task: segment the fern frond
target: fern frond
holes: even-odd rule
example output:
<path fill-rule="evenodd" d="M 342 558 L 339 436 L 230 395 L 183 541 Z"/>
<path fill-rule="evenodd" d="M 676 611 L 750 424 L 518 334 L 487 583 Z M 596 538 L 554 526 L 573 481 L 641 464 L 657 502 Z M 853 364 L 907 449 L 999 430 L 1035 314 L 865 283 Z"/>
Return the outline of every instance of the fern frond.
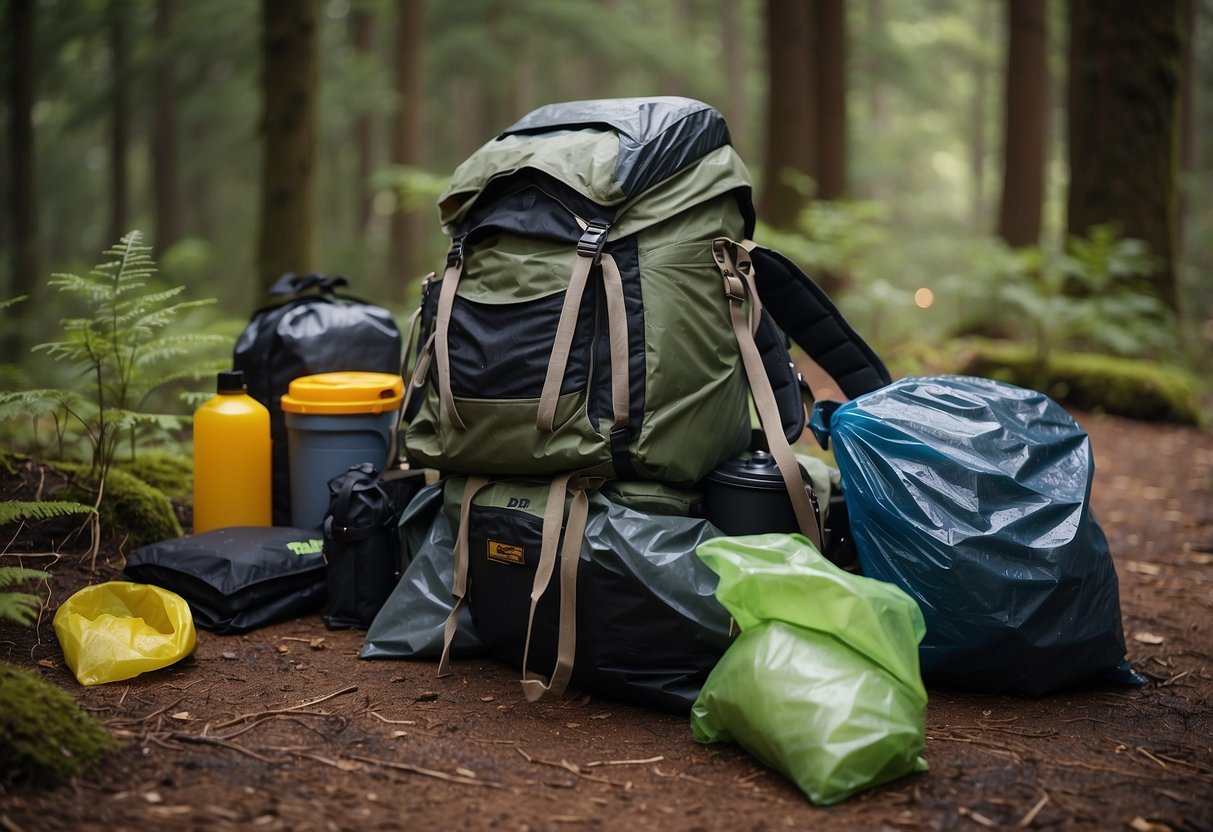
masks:
<path fill-rule="evenodd" d="M 9 299 L 0 301 L 0 310 L 2 310 L 15 305 L 28 299 L 28 295 L 20 295 Z"/>
<path fill-rule="evenodd" d="M 41 580 L 49 577 L 46 572 L 23 567 L 9 566 L 0 566 L 0 588 L 20 585 L 36 580 Z"/>
<path fill-rule="evenodd" d="M 41 604 L 41 600 L 38 596 L 27 593 L 15 592 L 0 592 L 0 620 L 9 620 L 22 626 L 29 627 L 36 623 L 38 610 Z"/>
<path fill-rule="evenodd" d="M 152 426 L 170 430 L 181 427 L 188 422 L 190 416 L 179 414 L 154 414 L 116 408 L 107 408 L 105 412 L 106 422 L 116 429 L 122 430 L 137 426 Z"/>
<path fill-rule="evenodd" d="M 68 501 L 25 501 L 9 500 L 0 502 L 0 526 L 19 520 L 29 520 L 36 521 L 65 516 L 96 513 L 96 508 L 79 503 Z"/>

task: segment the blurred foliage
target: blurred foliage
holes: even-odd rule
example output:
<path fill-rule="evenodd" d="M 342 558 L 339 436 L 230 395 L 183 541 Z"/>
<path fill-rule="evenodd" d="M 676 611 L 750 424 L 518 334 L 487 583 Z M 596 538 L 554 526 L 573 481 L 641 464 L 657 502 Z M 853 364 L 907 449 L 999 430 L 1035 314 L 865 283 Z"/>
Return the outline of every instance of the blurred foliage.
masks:
<path fill-rule="evenodd" d="M 955 372 L 983 376 L 1042 391 L 1068 406 L 1146 420 L 1196 425 L 1207 424 L 1210 418 L 1201 408 L 1202 387 L 1197 378 L 1185 369 L 1152 361 L 1086 353 L 1052 352 L 1042 362 L 1030 348 L 1003 342 L 968 341 Z"/>
<path fill-rule="evenodd" d="M 798 236 L 757 235 L 814 270 L 844 277 L 849 287 L 838 299 L 857 329 L 897 362 L 959 334 L 976 331 L 1024 341 L 1182 361 L 1209 377 L 1213 370 L 1213 128 L 1213 0 L 1197 0 L 1192 156 L 1180 176 L 1184 194 L 1179 319 L 1172 328 L 1127 289 L 1130 283 L 1064 249 L 1066 4 L 1049 3 L 1050 105 L 1043 243 L 1039 255 L 1011 253 L 990 235 L 1000 196 L 1005 25 L 1001 4 L 956 0 L 884 0 L 848 4 L 848 174 L 853 203 L 809 206 Z M 406 316 L 417 288 L 405 299 L 387 265 L 390 217 L 397 205 L 425 206 L 425 257 L 438 268 L 446 245 L 433 200 L 461 159 L 532 108 L 555 100 L 677 93 L 702 99 L 726 113 L 734 142 L 761 182 L 766 106 L 764 4 L 758 0 L 568 2 L 564 0 L 426 0 L 422 99 L 404 101 L 395 90 L 397 3 L 392 0 L 322 0 L 320 22 L 320 119 L 317 139 L 319 271 L 350 276 L 353 290 Z M 36 5 L 36 166 L 42 249 L 48 272 L 80 273 L 107 241 L 112 90 L 115 83 L 126 85 L 131 109 L 127 227 L 153 227 L 151 133 L 154 81 L 171 68 L 174 75 L 183 238 L 158 255 L 164 281 L 219 300 L 220 313 L 191 310 L 181 324 L 233 340 L 257 301 L 253 265 L 259 203 L 259 4 L 237 0 L 178 1 L 174 29 L 163 42 L 154 38 L 155 0 L 124 2 L 131 51 L 125 75 L 114 78 L 106 26 L 111 0 L 46 0 Z M 13 325 L 36 339 L 70 314 L 63 297 L 40 286 Z M 394 120 L 402 111 L 420 116 L 423 140 L 420 168 L 396 168 L 387 151 Z M 19 390 L 29 379 L 67 390 L 74 381 L 62 366 L 31 356 L 0 372 L 0 386 Z M 1097 280 L 1114 277 L 1115 296 L 1090 305 L 1074 300 L 1071 289 Z M 53 441 L 56 427 L 48 421 L 17 426 L 23 442 Z M 355 42 L 352 23 L 360 16 L 371 21 L 369 49 Z M 370 126 L 370 155 L 362 159 L 354 131 L 363 123 Z M 0 290 L 9 285 L 10 258 L 1 257 Z M 1047 317 L 1033 329 L 1025 318 L 1043 308 Z"/>

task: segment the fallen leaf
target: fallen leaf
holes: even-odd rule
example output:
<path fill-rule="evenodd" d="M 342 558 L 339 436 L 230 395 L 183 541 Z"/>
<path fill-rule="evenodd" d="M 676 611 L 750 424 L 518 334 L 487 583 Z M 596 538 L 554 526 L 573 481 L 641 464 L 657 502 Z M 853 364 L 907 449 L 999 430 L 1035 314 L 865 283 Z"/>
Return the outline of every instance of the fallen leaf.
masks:
<path fill-rule="evenodd" d="M 188 721 L 194 719 L 188 711 L 181 711 L 171 715 L 172 719 L 183 721 Z"/>
<path fill-rule="evenodd" d="M 1172 828 L 1165 824 L 1155 823 L 1137 815 L 1130 823 L 1130 827 L 1138 832 L 1172 832 Z"/>
<path fill-rule="evenodd" d="M 150 791 L 143 794 L 142 796 L 145 801 L 149 803 L 156 804 L 161 803 L 163 800 L 162 796 L 156 791 Z"/>
<path fill-rule="evenodd" d="M 233 660 L 237 659 L 237 654 L 232 652 L 222 652 L 222 658 L 226 660 Z"/>
<path fill-rule="evenodd" d="M 490 695 L 491 696 L 484 696 L 480 698 L 480 701 L 485 702 L 491 702 L 495 700 L 495 697 Z"/>
<path fill-rule="evenodd" d="M 290 652 L 289 648 L 284 645 L 278 645 L 276 648 L 277 652 L 281 654 L 286 654 Z"/>
<path fill-rule="evenodd" d="M 38 666 L 46 668 L 54 668 L 55 666 L 54 662 L 48 659 L 42 659 L 37 662 Z"/>
<path fill-rule="evenodd" d="M 1133 634 L 1133 639 L 1140 643 L 1151 645 L 1156 645 L 1164 643 L 1165 639 L 1163 637 L 1147 632 L 1138 632 Z"/>

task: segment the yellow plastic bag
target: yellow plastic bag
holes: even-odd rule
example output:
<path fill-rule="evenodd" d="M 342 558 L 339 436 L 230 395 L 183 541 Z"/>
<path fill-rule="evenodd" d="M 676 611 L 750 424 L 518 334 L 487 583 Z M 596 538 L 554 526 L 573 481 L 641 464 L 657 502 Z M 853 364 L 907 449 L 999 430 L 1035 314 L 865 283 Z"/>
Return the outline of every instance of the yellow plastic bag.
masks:
<path fill-rule="evenodd" d="M 81 684 L 87 686 L 133 678 L 141 673 L 166 667 L 191 654 L 196 644 L 196 633 L 189 605 L 177 594 L 150 584 L 116 581 L 87 587 L 72 595 L 55 613 L 53 624 L 66 661 Z"/>

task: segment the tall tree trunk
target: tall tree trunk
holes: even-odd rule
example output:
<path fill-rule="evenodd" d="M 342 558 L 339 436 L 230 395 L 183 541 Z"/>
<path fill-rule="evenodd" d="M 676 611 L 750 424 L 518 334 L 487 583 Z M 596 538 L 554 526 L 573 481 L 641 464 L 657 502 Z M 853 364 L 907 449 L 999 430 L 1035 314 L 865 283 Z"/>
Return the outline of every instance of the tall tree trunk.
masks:
<path fill-rule="evenodd" d="M 1046 0 L 1007 0 L 1007 48 L 1004 135 L 1004 178 L 998 232 L 1011 246 L 1021 247 L 1035 245 L 1039 241 L 1043 199 L 1048 79 L 1046 65 Z"/>
<path fill-rule="evenodd" d="M 1197 169 L 1196 151 L 1197 147 L 1197 120 L 1195 114 L 1195 103 L 1196 77 L 1199 70 L 1195 56 L 1194 42 L 1196 31 L 1196 0 L 1181 0 L 1183 28 L 1183 40 L 1181 52 L 1181 96 L 1179 129 L 1180 133 L 1179 168 L 1181 180 L 1177 211 L 1176 258 L 1180 257 L 1184 249 L 1184 223 L 1188 213 L 1188 183 Z"/>
<path fill-rule="evenodd" d="M 8 0 L 6 22 L 11 39 L 8 80 L 9 162 L 10 190 L 8 196 L 8 214 L 11 219 L 11 280 L 6 297 L 34 294 L 39 282 L 40 265 L 36 191 L 34 174 L 35 168 L 34 130 L 32 121 L 35 69 L 35 0 Z M 10 357 L 17 354 L 22 339 L 17 327 L 6 327 L 4 354 Z M 7 313 L 14 318 L 24 317 L 29 303 L 12 307 Z"/>
<path fill-rule="evenodd" d="M 418 166 L 421 162 L 421 116 L 422 98 L 421 57 L 424 29 L 424 0 L 399 0 L 397 8 L 396 79 L 398 107 L 393 129 L 392 160 L 397 165 Z M 389 279 L 398 281 L 402 289 L 418 275 L 424 261 L 423 240 L 423 220 L 421 211 L 400 205 L 392 219 Z"/>
<path fill-rule="evenodd" d="M 129 141 L 129 105 L 127 89 L 128 74 L 127 15 L 124 0 L 111 0 L 108 17 L 112 67 L 110 169 L 111 173 L 109 243 L 116 242 L 129 230 L 126 226 L 128 214 L 127 156 Z"/>
<path fill-rule="evenodd" d="M 740 4 L 732 0 L 720 0 L 722 36 L 725 48 L 727 93 L 725 115 L 730 130 L 732 142 L 744 159 L 749 155 L 750 137 L 753 131 L 749 129 L 746 90 L 746 50 L 740 45 L 745 42 L 742 25 Z"/>
<path fill-rule="evenodd" d="M 1174 307 L 1178 301 L 1175 265 L 1178 226 L 1177 171 L 1182 25 L 1180 0 L 1155 0 L 1145 3 L 1128 0 L 1070 0 L 1071 22 L 1069 152 L 1071 176 L 1068 204 L 1068 227 L 1071 234 L 1085 234 L 1091 226 L 1111 222 L 1119 224 L 1125 236 L 1145 240 L 1162 260 L 1163 268 L 1149 279 L 1154 293 Z"/>
<path fill-rule="evenodd" d="M 978 56 L 974 61 L 974 90 L 972 120 L 972 136 L 970 142 L 970 176 L 972 187 L 972 200 L 971 211 L 973 227 L 983 232 L 986 228 L 985 187 L 985 169 L 987 150 L 987 111 L 988 103 L 989 69 L 983 56 Z M 978 37 L 983 43 L 990 38 L 993 25 L 993 4 L 985 2 L 976 5 L 977 20 L 976 25 Z"/>
<path fill-rule="evenodd" d="M 802 0 L 766 0 L 766 26 L 768 73 L 767 137 L 761 188 L 761 216 L 775 227 L 791 227 L 807 198 L 785 179 L 789 171 L 816 176 L 817 147 L 814 127 L 817 109 L 817 84 L 813 74 L 813 48 L 810 6 Z"/>
<path fill-rule="evenodd" d="M 318 56 L 317 0 L 262 0 L 262 47 L 263 139 L 262 196 L 258 254 L 258 271 L 261 287 L 266 290 L 283 272 L 308 272 L 315 268 L 315 171 Z"/>
<path fill-rule="evenodd" d="M 176 93 L 172 33 L 178 0 L 157 0 L 155 28 L 155 38 L 158 56 L 154 87 L 154 102 L 152 152 L 152 167 L 155 219 L 155 249 L 160 256 L 180 238 L 180 207 L 177 180 L 177 165 L 178 149 L 175 105 Z"/>
<path fill-rule="evenodd" d="M 867 107 L 869 129 L 877 136 L 886 136 L 890 134 L 893 119 L 892 108 L 886 86 L 887 70 L 880 59 L 888 36 L 883 0 L 866 0 L 866 33 L 869 40 L 878 45 L 877 49 L 872 51 L 872 58 L 869 68 Z M 888 184 L 879 178 L 870 183 L 866 196 L 880 202 L 891 203 L 895 209 L 899 202 L 890 199 Z"/>
<path fill-rule="evenodd" d="M 355 231 L 360 239 L 365 233 L 370 221 L 373 198 L 369 183 L 374 167 L 373 121 L 371 115 L 364 111 L 357 116 L 352 128 L 356 159 L 356 181 L 354 185 L 356 210 L 354 214 L 357 225 Z M 374 18 L 372 12 L 360 10 L 351 13 L 351 38 L 354 46 L 360 55 L 367 55 L 373 51 L 374 41 Z"/>
<path fill-rule="evenodd" d="M 844 0 L 816 0 L 813 4 L 816 74 L 818 87 L 816 131 L 817 143 L 817 197 L 826 200 L 840 199 L 847 195 L 847 141 L 846 10 Z"/>

